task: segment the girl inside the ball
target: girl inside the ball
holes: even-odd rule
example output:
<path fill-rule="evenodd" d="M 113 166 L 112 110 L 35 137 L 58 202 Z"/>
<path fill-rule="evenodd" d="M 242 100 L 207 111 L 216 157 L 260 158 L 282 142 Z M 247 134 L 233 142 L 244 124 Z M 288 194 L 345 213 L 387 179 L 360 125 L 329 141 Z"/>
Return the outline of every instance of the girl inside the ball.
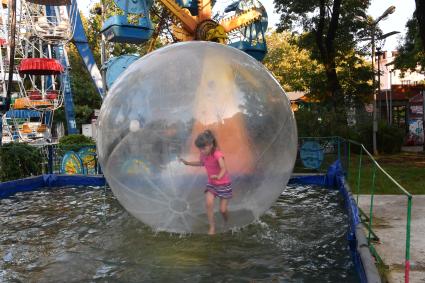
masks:
<path fill-rule="evenodd" d="M 198 161 L 187 161 L 180 157 L 180 161 L 186 165 L 193 166 L 205 166 L 208 177 L 208 182 L 206 186 L 205 195 L 206 209 L 209 226 L 208 234 L 215 234 L 214 205 L 214 200 L 217 196 L 220 200 L 220 211 L 223 217 L 225 223 L 227 223 L 228 217 L 228 203 L 232 196 L 231 181 L 227 171 L 223 153 L 217 148 L 217 141 L 211 130 L 206 130 L 197 136 L 195 143 L 196 147 L 200 150 L 200 157 Z"/>

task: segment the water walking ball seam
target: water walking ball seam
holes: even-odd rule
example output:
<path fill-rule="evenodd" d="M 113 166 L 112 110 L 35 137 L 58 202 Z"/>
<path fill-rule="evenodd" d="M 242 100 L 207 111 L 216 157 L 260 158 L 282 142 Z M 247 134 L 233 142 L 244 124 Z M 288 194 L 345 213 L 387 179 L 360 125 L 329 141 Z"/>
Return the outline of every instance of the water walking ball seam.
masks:
<path fill-rule="evenodd" d="M 207 182 L 207 176 L 204 168 L 186 166 L 179 162 L 178 156 L 191 160 L 199 160 L 199 151 L 194 144 L 194 139 L 201 132 L 209 128 L 216 136 L 220 150 L 224 153 L 227 168 L 232 180 L 233 196 L 229 203 L 229 222 L 224 224 L 216 203 L 215 219 L 218 232 L 248 225 L 261 216 L 278 198 L 290 177 L 295 162 L 297 149 L 297 133 L 295 121 L 288 98 L 278 83 L 263 65 L 248 55 L 234 48 L 212 42 L 184 42 L 162 48 L 136 61 L 116 80 L 102 106 L 99 121 L 97 145 L 99 153 L 99 160 L 106 178 L 114 194 L 126 210 L 144 223 L 156 230 L 183 233 L 205 233 L 209 230 L 204 201 L 204 192 Z"/>

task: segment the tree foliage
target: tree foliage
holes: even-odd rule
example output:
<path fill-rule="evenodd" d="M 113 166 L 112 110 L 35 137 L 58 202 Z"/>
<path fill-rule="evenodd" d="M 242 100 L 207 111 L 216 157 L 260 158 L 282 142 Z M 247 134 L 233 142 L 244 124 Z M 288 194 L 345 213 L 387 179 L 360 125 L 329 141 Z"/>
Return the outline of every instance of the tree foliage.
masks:
<path fill-rule="evenodd" d="M 412 70 L 425 71 L 425 50 L 420 35 L 418 22 L 416 17 L 412 17 L 406 24 L 407 32 L 404 38 L 404 42 L 398 48 L 399 53 L 394 62 L 395 64 L 395 68 L 403 71 Z"/>
<path fill-rule="evenodd" d="M 90 75 L 77 49 L 74 44 L 68 44 L 67 47 L 68 58 L 71 67 L 70 72 L 70 78 L 75 115 L 77 126 L 77 128 L 81 128 L 81 125 L 89 122 L 94 110 L 100 108 L 101 104 L 101 98 L 97 91 Z M 88 32 L 88 31 L 92 30 L 90 24 L 85 17 L 81 14 L 82 23 L 87 35 L 90 47 L 93 52 L 96 62 L 100 67 L 100 55 L 99 48 L 93 40 L 97 35 L 96 31 Z M 63 122 L 66 126 L 65 108 L 60 108 L 55 113 L 55 122 Z"/>
<path fill-rule="evenodd" d="M 299 91 L 310 92 L 313 86 L 317 81 L 317 86 L 326 79 L 323 74 L 324 68 L 317 60 L 311 58 L 311 52 L 298 46 L 299 37 L 298 37 L 287 32 L 278 33 L 274 32 L 266 37 L 268 52 L 264 60 L 264 64 L 273 74 L 285 91 Z"/>
<path fill-rule="evenodd" d="M 371 94 L 373 90 L 372 81 L 373 72 L 371 67 L 371 63 L 365 59 L 362 55 L 358 54 L 355 49 L 351 49 L 343 54 L 339 54 L 337 64 L 337 72 L 344 95 L 347 100 L 355 103 L 355 104 L 367 102 L 370 102 L 372 98 Z"/>
<path fill-rule="evenodd" d="M 87 25 L 91 31 L 88 36 L 88 40 L 91 47 L 92 47 L 99 64 L 100 64 L 100 46 L 102 22 L 102 8 L 100 3 L 96 3 L 91 7 Z M 149 42 L 141 44 L 117 43 L 106 43 L 106 55 L 108 58 L 127 54 L 134 54 L 142 56 L 147 53 Z M 170 30 L 171 18 L 168 13 L 164 12 L 164 8 L 158 4 L 154 3 L 150 10 L 150 18 L 154 27 L 163 19 L 162 24 L 159 28 L 158 34 L 166 36 Z M 102 0 L 104 9 L 103 16 L 106 19 L 114 15 L 123 14 L 123 11 L 117 8 L 113 0 Z M 137 23 L 140 15 L 135 15 L 129 14 L 127 19 L 131 22 Z M 156 43 L 156 47 L 163 46 L 160 41 Z"/>
<path fill-rule="evenodd" d="M 416 7 L 415 16 L 418 22 L 419 28 L 419 34 L 422 42 L 423 50 L 425 49 L 425 0 L 416 0 Z"/>
<path fill-rule="evenodd" d="M 101 104 L 101 99 L 83 62 L 76 48 L 73 44 L 69 44 L 67 50 L 71 68 L 70 74 L 75 114 L 76 116 L 77 128 L 80 128 L 82 124 L 89 122 L 94 110 L 100 108 Z M 89 45 L 94 56 L 97 66 L 101 67 L 101 36 L 102 20 L 100 3 L 96 3 L 90 8 L 90 13 L 88 18 L 81 15 L 84 30 L 85 29 Z M 133 54 L 143 56 L 147 51 L 147 43 L 139 45 L 134 44 L 112 43 L 107 43 L 106 48 L 107 58 L 115 57 L 126 54 Z M 162 7 L 154 6 L 151 10 L 151 17 L 154 23 L 160 21 L 160 16 L 165 17 L 165 23 L 159 32 L 166 32 L 169 28 L 170 18 L 168 14 L 164 13 Z M 112 0 L 103 0 L 105 8 L 104 17 L 107 18 L 113 15 L 120 14 L 124 12 L 117 8 Z M 55 121 L 61 121 L 66 125 L 65 113 L 63 108 L 55 113 Z M 137 16 L 133 15 L 129 15 L 130 21 L 136 21 Z M 159 41 L 156 44 L 157 48 L 163 44 Z"/>
<path fill-rule="evenodd" d="M 11 143 L 3 145 L 0 149 L 0 182 L 11 180 L 27 177 L 33 175 L 37 175 L 41 174 L 42 168 L 40 165 L 42 162 L 42 157 L 39 149 L 30 145 L 22 143 Z"/>
<path fill-rule="evenodd" d="M 281 0 L 274 0 L 275 8 L 281 15 L 278 31 L 289 30 L 293 31 L 302 28 L 305 33 L 305 45 L 311 49 L 313 58 L 318 59 L 323 65 L 326 78 L 326 96 L 331 103 L 335 106 L 341 104 L 343 97 L 341 83 L 337 71 L 337 62 L 341 54 L 343 55 L 356 48 L 355 38 L 364 36 L 367 23 L 364 19 L 366 18 L 366 10 L 370 4 L 370 0 L 309 0 L 303 1 Z"/>
<path fill-rule="evenodd" d="M 321 101 L 326 100 L 326 87 L 324 83 L 326 79 L 325 69 L 322 63 L 312 57 L 312 51 L 300 47 L 300 41 L 304 40 L 305 35 L 298 36 L 285 32 L 280 33 L 274 32 L 267 36 L 268 48 L 268 53 L 264 61 L 265 66 L 270 70 L 282 86 L 287 91 L 305 91 L 309 97 Z M 336 63 L 336 71 L 339 78 L 341 88 L 346 97 L 355 102 L 364 102 L 369 100 L 372 89 L 372 84 L 371 79 L 372 73 L 370 64 L 357 54 L 354 49 L 352 49 L 338 55 L 338 60 Z"/>

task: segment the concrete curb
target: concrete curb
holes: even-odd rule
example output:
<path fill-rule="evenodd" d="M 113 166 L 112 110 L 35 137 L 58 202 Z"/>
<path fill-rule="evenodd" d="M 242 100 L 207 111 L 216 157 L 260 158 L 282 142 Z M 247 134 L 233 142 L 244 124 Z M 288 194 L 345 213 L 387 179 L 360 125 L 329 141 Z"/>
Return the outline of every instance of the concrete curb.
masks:
<path fill-rule="evenodd" d="M 365 233 L 364 225 L 360 223 L 355 227 L 355 234 L 357 242 L 357 249 L 360 256 L 361 260 L 366 276 L 368 283 L 382 283 L 381 278 L 377 268 L 375 264 L 375 260 L 370 251 Z"/>

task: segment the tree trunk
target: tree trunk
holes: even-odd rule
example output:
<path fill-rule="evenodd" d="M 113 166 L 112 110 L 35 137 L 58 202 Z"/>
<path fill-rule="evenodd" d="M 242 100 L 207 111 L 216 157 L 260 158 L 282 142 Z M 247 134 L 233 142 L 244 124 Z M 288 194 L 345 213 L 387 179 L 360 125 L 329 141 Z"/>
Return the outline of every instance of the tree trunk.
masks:
<path fill-rule="evenodd" d="M 422 42 L 423 49 L 425 50 L 425 0 L 416 0 L 416 12 L 415 12 L 419 27 L 419 31 Z"/>
<path fill-rule="evenodd" d="M 330 93 L 329 101 L 334 109 L 338 106 L 341 106 L 340 103 L 342 100 L 341 85 L 340 87 L 339 79 L 336 72 L 335 59 L 335 57 L 331 58 L 328 58 L 331 60 L 325 66 L 325 71 L 327 78 L 327 88 Z"/>
<path fill-rule="evenodd" d="M 336 65 L 335 58 L 336 56 L 334 44 L 339 21 L 341 2 L 343 0 L 335 0 L 333 4 L 332 14 L 326 36 L 324 36 L 324 31 L 326 12 L 325 1 L 321 0 L 319 10 L 320 14 L 316 32 L 316 43 L 320 52 L 321 60 L 324 66 L 327 79 L 327 90 L 331 104 L 334 109 L 338 106 L 338 102 L 342 100 L 341 88 L 336 71 Z"/>

